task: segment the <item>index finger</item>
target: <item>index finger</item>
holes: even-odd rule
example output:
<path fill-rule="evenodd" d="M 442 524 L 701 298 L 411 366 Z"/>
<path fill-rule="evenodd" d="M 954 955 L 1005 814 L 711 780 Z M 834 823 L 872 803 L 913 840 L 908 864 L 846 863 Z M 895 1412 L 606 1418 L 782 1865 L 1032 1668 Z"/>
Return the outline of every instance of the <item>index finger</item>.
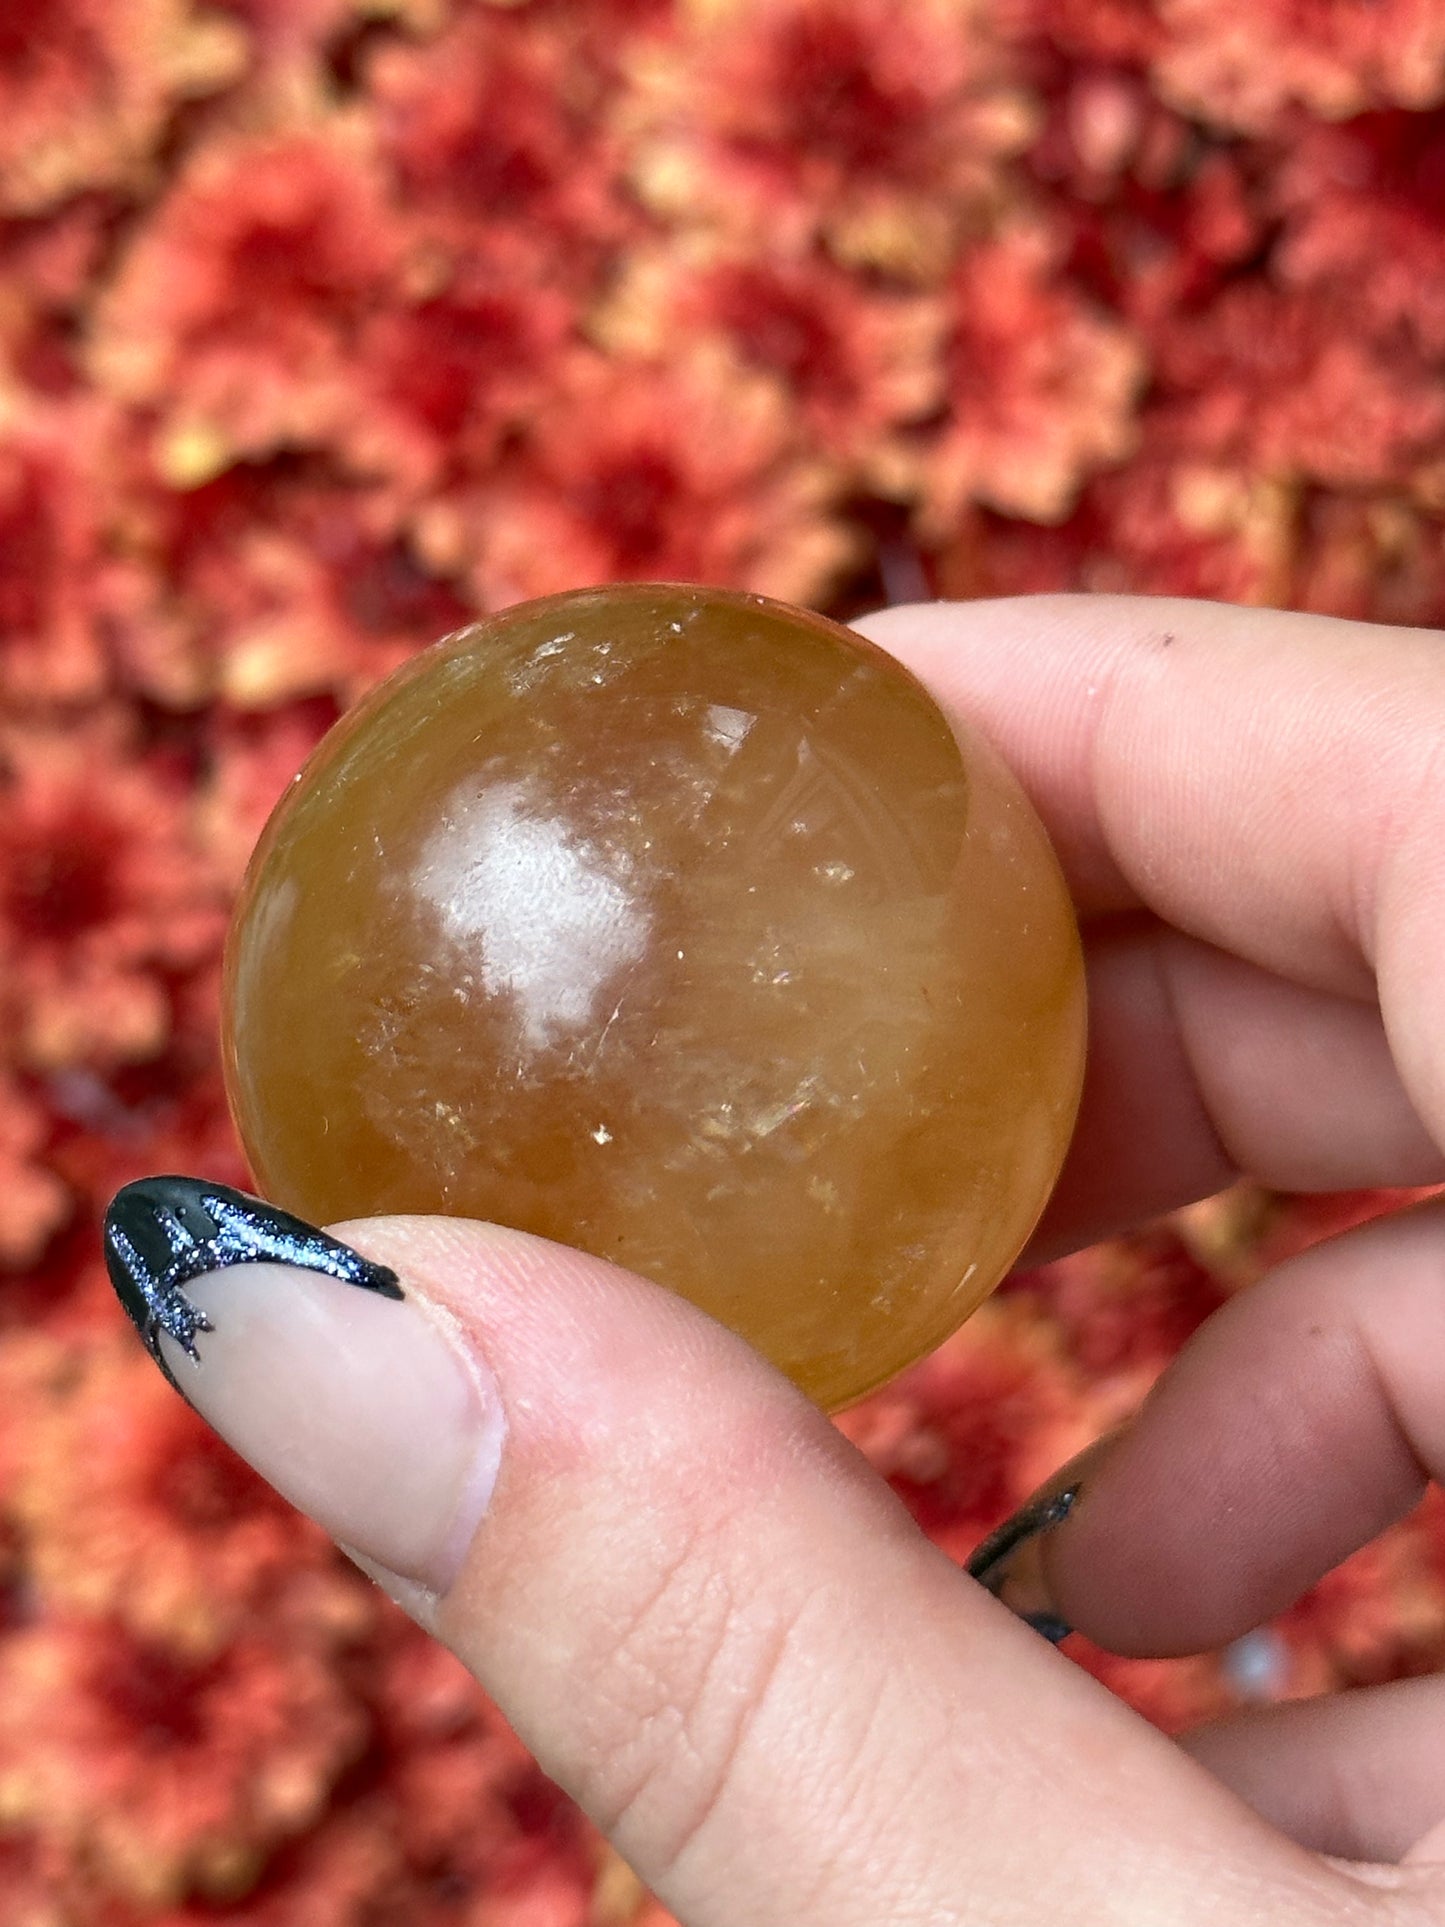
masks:
<path fill-rule="evenodd" d="M 1153 1168 L 1123 1186 L 1122 1204 L 1160 1210 L 1222 1183 L 1239 1167 L 1295 1188 L 1432 1180 L 1434 1151 L 1413 1113 L 1445 1144 L 1445 785 L 1445 640 L 1433 633 L 1170 599 L 1062 596 L 893 608 L 858 625 L 914 668 L 949 710 L 984 729 L 1025 785 L 1049 828 L 1085 923 L 1131 912 L 1169 928 L 1191 943 L 1200 1002 L 1178 1008 L 1179 971 L 1149 1026 L 1113 1024 L 1110 1075 L 1135 1080 L 1093 1136 L 1098 1157 L 1112 1165 L 1126 1115 Z M 1089 1236 L 1106 1227 L 1081 1204 L 1073 1213 Z M 1266 1060 L 1262 1040 L 1289 1034 L 1283 1057 Z M 1159 957 L 1128 986 L 1137 1000 Z M 1230 968 L 1211 969 L 1209 952 L 1229 952 Z M 1145 1037 L 1150 1063 L 1126 1065 Z"/>

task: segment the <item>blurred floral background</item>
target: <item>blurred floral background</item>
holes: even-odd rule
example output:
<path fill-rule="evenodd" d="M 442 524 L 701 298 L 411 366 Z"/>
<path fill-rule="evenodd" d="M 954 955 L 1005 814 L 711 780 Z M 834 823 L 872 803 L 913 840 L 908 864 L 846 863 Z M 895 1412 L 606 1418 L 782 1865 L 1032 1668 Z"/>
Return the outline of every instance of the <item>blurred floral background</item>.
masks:
<path fill-rule="evenodd" d="M 846 614 L 889 600 L 1076 587 L 1181 592 L 1417 623 L 1445 621 L 1445 10 L 1437 0 L 103 0 L 99 0 L 38 0 L 0 14 L 0 1927 L 660 1927 L 665 1918 L 537 1771 L 472 1685 L 201 1428 L 123 1327 L 98 1262 L 97 1216 L 119 1182 L 172 1168 L 244 1182 L 216 1077 L 216 970 L 229 901 L 264 814 L 311 744 L 359 690 L 474 611 L 590 580 L 685 577 L 760 589 Z M 1397 1199 L 1284 1199 L 1243 1191 L 1010 1284 L 944 1351 L 842 1421 L 942 1545 L 961 1554 L 1072 1450 L 1129 1410 L 1192 1327 L 1277 1257 Z M 1432 1504 L 1221 1659 L 1150 1665 L 1077 1655 L 1167 1729 L 1241 1702 L 1420 1672 L 1445 1662 L 1445 1514 Z"/>

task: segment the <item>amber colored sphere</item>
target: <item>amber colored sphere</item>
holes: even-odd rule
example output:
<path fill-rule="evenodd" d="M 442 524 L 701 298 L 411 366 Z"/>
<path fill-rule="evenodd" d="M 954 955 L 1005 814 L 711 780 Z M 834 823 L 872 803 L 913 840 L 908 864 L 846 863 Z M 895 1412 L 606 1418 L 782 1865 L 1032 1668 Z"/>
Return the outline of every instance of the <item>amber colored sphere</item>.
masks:
<path fill-rule="evenodd" d="M 846 1404 L 935 1346 L 998 1284 L 1034 1225 L 1057 1173 L 1077 1108 L 1085 1007 L 1077 929 L 1053 851 L 1025 795 L 981 736 L 956 731 L 911 672 L 846 627 L 755 596 L 672 585 L 572 592 L 510 609 L 434 646 L 373 692 L 328 735 L 273 814 L 248 871 L 227 951 L 225 1053 L 231 1106 L 260 1187 L 277 1203 L 318 1223 L 387 1212 L 449 1213 L 499 1222 L 580 1247 L 674 1289 L 750 1340 L 827 1409 Z"/>

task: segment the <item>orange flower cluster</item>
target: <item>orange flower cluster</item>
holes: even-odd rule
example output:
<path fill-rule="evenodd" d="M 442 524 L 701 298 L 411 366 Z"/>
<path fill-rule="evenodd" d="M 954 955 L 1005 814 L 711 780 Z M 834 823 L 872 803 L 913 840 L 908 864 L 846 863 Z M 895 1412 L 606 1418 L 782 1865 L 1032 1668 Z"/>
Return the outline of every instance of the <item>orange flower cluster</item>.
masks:
<path fill-rule="evenodd" d="M 231 893 L 271 801 L 342 705 L 416 649 L 485 607 L 592 580 L 681 577 L 748 587 L 847 612 L 892 598 L 1098 587 L 1204 594 L 1396 620 L 1445 622 L 1445 12 L 1424 0 L 552 0 L 50 0 L 0 18 L 0 1912 L 45 1927 L 368 1927 L 660 1927 L 661 1915 L 534 1768 L 475 1689 L 205 1433 L 121 1328 L 98 1262 L 98 1212 L 117 1183 L 167 1168 L 244 1181 L 216 1075 L 217 960 Z M 1127 1412 L 1199 1320 L 1276 1256 L 1388 1201 L 1231 1199 L 1012 1283 L 937 1355 L 844 1421 L 933 1537 L 959 1556 L 1069 1453 Z M 1437 1504 L 1342 1569 L 1268 1633 L 1217 1663 L 1085 1662 L 1166 1728 L 1244 1700 L 1414 1672 L 1445 1660 L 1445 1518 Z"/>

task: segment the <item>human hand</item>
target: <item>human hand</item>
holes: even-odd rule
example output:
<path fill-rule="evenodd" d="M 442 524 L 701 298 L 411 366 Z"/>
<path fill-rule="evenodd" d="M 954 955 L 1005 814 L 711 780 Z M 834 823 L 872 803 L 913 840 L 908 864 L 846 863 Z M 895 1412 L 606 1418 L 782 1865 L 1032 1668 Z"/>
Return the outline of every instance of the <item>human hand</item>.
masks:
<path fill-rule="evenodd" d="M 314 1273 L 349 1263 L 322 1246 L 291 1248 L 306 1269 L 251 1261 L 184 1287 L 210 1321 L 194 1371 L 171 1336 L 157 1346 L 200 1412 L 473 1669 L 538 1757 L 689 1927 L 944 1927 L 946 1923 L 1401 1923 L 1445 1919 L 1440 1681 L 1422 1680 L 1311 1707 L 1269 1710 L 1176 1746 L 1148 1727 L 928 1544 L 875 1474 L 815 1409 L 740 1342 L 677 1298 L 585 1256 L 490 1226 L 436 1219 L 376 1219 L 338 1228 L 346 1242 L 402 1279 L 400 1305 L 380 1271 L 353 1268 L 354 1291 Z M 1077 1140 L 1036 1247 L 1057 1250 L 1218 1189 L 1239 1171 L 1290 1188 L 1429 1183 L 1445 1175 L 1445 783 L 1445 643 L 1437 637 L 1179 602 L 1061 598 L 892 610 L 861 625 L 993 737 L 1045 816 L 1084 919 L 1091 977 L 1091 1059 Z M 1256 1623 L 1411 1505 L 1445 1450 L 1445 1218 L 1433 1203 L 1316 1248 L 1225 1308 L 1184 1351 L 1133 1426 L 1077 1467 L 1078 1503 L 994 1582 L 1125 1652 L 1178 1652 L 1219 1644 Z M 144 1187 L 110 1221 L 141 1236 Z"/>

